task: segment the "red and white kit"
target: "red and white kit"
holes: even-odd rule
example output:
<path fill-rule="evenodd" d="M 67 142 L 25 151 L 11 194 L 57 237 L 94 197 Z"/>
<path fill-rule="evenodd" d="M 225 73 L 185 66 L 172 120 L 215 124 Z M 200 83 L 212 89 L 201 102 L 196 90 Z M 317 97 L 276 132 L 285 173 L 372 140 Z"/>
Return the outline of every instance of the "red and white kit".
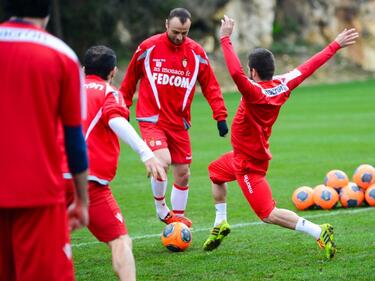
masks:
<path fill-rule="evenodd" d="M 200 84 L 202 91 L 213 111 L 213 118 L 218 121 L 227 119 L 227 112 L 218 82 L 215 77 L 206 55 L 201 46 L 190 38 L 186 38 L 182 45 L 174 45 L 168 38 L 167 33 L 162 33 L 151 37 L 140 44 L 131 61 L 120 89 L 124 96 L 127 106 L 131 107 L 138 80 L 140 80 L 138 99 L 136 107 L 136 117 L 140 124 L 142 135 L 152 150 L 155 150 L 169 146 L 180 145 L 168 136 L 176 133 L 181 134 L 189 140 L 187 144 L 181 143 L 183 154 L 178 156 L 172 151 L 172 162 L 181 163 L 181 159 L 185 159 L 182 163 L 190 163 L 191 157 L 188 152 L 191 154 L 190 141 L 187 132 L 182 133 L 191 127 L 191 107 L 197 80 Z M 153 123 L 167 133 L 163 136 L 148 135 L 148 130 L 142 127 L 143 122 Z M 162 138 L 166 138 L 167 144 Z"/>
<path fill-rule="evenodd" d="M 0 280 L 74 280 L 63 184 L 60 165 L 61 158 L 56 134 L 60 118 L 62 125 L 73 126 L 81 126 L 81 95 L 83 96 L 79 62 L 75 54 L 65 43 L 41 29 L 27 22 L 13 21 L 0 24 L 0 99 L 0 127 L 4 134 L 0 139 L 0 168 L 2 176 L 0 186 Z"/>
<path fill-rule="evenodd" d="M 127 233 L 123 217 L 120 209 L 110 190 L 109 185 L 110 181 L 115 177 L 120 149 L 119 141 L 117 136 L 112 130 L 109 125 L 109 121 L 114 118 L 121 117 L 128 119 L 129 113 L 122 96 L 110 85 L 101 78 L 95 75 L 87 75 L 84 83 L 87 93 L 87 119 L 83 121 L 83 129 L 88 149 L 89 163 L 89 199 L 90 203 L 89 208 L 90 221 L 88 227 L 97 239 L 103 242 L 109 242 L 122 235 Z M 72 188 L 72 182 L 68 181 L 66 183 L 68 191 L 68 203 L 71 203 L 73 197 Z M 68 172 L 66 161 L 63 162 L 64 177 L 68 179 L 72 177 Z"/>
<path fill-rule="evenodd" d="M 233 121 L 231 133 L 231 141 L 233 148 L 233 152 L 225 155 L 211 163 L 209 170 L 211 179 L 218 184 L 236 179 L 251 206 L 261 219 L 267 217 L 275 205 L 270 188 L 265 178 L 268 167 L 268 163 L 272 156 L 269 149 L 269 139 L 272 131 L 272 127 L 278 117 L 281 106 L 285 103 L 294 89 L 335 54 L 340 47 L 337 42 L 333 42 L 320 52 L 290 72 L 275 77 L 270 81 L 265 81 L 257 83 L 248 78 L 242 68 L 239 60 L 234 51 L 229 37 L 222 37 L 221 42 L 225 59 L 231 76 L 242 96 L 240 104 Z M 233 165 L 227 165 L 228 162 L 232 161 Z M 253 200 L 254 196 L 262 199 Z M 235 159 L 230 161 L 229 158 Z"/>

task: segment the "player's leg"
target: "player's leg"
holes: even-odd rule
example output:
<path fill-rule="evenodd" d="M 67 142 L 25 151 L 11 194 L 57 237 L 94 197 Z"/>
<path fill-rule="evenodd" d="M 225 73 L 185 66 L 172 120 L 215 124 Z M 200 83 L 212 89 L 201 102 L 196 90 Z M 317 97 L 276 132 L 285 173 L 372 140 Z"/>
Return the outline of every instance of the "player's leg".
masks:
<path fill-rule="evenodd" d="M 160 161 L 164 168 L 167 174 L 168 169 L 171 164 L 171 155 L 168 146 L 167 138 L 163 129 L 155 124 L 146 122 L 139 122 L 139 126 L 142 137 L 146 143 L 154 153 L 156 158 Z M 163 220 L 172 214 L 170 212 L 165 200 L 165 196 L 167 188 L 168 181 L 151 177 L 151 187 L 154 199 L 155 206 L 158 217 Z"/>
<path fill-rule="evenodd" d="M 14 261 L 16 273 L 16 280 L 31 281 L 40 281 L 59 280 L 70 281 L 74 280 L 72 257 L 72 253 L 70 243 L 67 216 L 65 203 L 43 207 L 18 209 L 17 214 L 14 219 L 13 230 L 12 234 L 13 236 Z"/>
<path fill-rule="evenodd" d="M 336 252 L 336 246 L 334 241 L 333 228 L 330 224 L 326 224 L 318 225 L 306 219 L 299 216 L 294 212 L 286 209 L 280 209 L 275 207 L 267 218 L 263 219 L 264 222 L 269 223 L 275 224 L 283 227 L 302 232 L 308 234 L 314 238 L 317 242 L 320 248 L 325 249 L 326 254 L 327 258 L 333 258 Z"/>
<path fill-rule="evenodd" d="M 214 198 L 216 215 L 215 217 L 214 226 L 211 231 L 209 236 L 204 243 L 203 248 L 204 250 L 209 251 L 216 249 L 220 245 L 222 241 L 230 232 L 230 227 L 227 221 L 227 206 L 226 202 L 227 190 L 227 186 L 226 182 L 232 181 L 236 179 L 233 168 L 233 152 L 230 152 L 223 155 L 218 159 L 212 162 L 211 163 L 208 168 L 211 181 L 211 185 L 213 197 Z"/>
<path fill-rule="evenodd" d="M 135 262 L 134 257 L 132 251 L 132 242 L 129 235 L 123 235 L 107 243 L 111 249 L 112 253 L 112 260 L 113 268 L 119 277 L 121 281 L 136 281 L 136 275 Z"/>
<path fill-rule="evenodd" d="M 181 219 L 185 219 L 185 224 L 189 227 L 191 227 L 191 221 L 185 217 L 185 211 L 186 209 L 189 191 L 190 165 L 192 157 L 190 138 L 187 130 L 172 130 L 168 128 L 163 128 L 164 131 L 167 138 L 168 143 L 168 147 L 171 155 L 171 160 L 173 167 L 173 174 L 174 182 L 172 187 L 171 196 L 171 200 L 172 212 L 177 216 L 181 217 Z"/>
<path fill-rule="evenodd" d="M 187 205 L 189 189 L 189 184 L 188 186 L 190 175 L 190 169 L 189 164 L 173 164 L 173 173 L 174 183 L 172 187 L 171 196 L 171 204 L 173 212 L 178 216 L 185 216 L 185 210 Z"/>
<path fill-rule="evenodd" d="M 160 219 L 164 219 L 170 212 L 170 211 L 166 203 L 165 196 L 167 188 L 167 180 L 157 179 L 151 176 L 151 186 L 154 199 L 154 202 L 157 214 Z M 163 166 L 166 172 L 166 174 L 171 163 L 171 156 L 168 148 L 161 148 L 163 149 L 154 150 L 155 157 L 157 157 Z"/>
<path fill-rule="evenodd" d="M 262 221 L 309 234 L 316 239 L 321 247 L 325 248 L 327 257 L 332 258 L 337 250 L 333 239 L 333 228 L 329 225 L 324 225 L 320 226 L 300 217 L 294 212 L 289 210 L 277 208 L 273 199 L 271 189 L 264 175 L 251 173 L 243 175 L 237 175 L 237 179 L 245 196 L 253 210 Z M 320 242 L 322 238 L 325 238 L 323 246 Z"/>
<path fill-rule="evenodd" d="M 89 215 L 90 219 L 88 228 L 93 235 L 100 241 L 108 244 L 112 251 L 113 268 L 116 274 L 119 276 L 120 280 L 135 280 L 135 265 L 132 253 L 130 239 L 126 238 L 128 233 L 126 227 L 121 211 L 113 195 L 110 190 L 109 186 L 104 186 L 90 180 L 89 185 L 89 198 L 90 202 L 89 209 Z M 127 279 L 129 276 L 133 276 L 133 279 Z"/>

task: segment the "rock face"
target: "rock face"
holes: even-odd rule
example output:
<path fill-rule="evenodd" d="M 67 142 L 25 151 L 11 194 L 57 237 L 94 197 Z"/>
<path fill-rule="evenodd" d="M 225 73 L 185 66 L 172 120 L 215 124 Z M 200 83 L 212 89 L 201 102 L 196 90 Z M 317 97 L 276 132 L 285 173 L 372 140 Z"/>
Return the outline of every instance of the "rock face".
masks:
<path fill-rule="evenodd" d="M 248 52 L 255 47 L 263 47 L 267 48 L 271 46 L 273 40 L 272 37 L 273 25 L 275 13 L 276 1 L 274 0 L 232 0 L 223 8 L 223 13 L 235 19 L 236 23 L 236 28 L 232 37 L 233 44 L 238 52 Z"/>
<path fill-rule="evenodd" d="M 236 19 L 236 25 L 232 40 L 237 52 L 242 53 L 247 53 L 255 47 L 262 47 L 269 48 L 279 44 L 281 52 L 285 52 L 285 48 L 292 49 L 296 46 L 323 46 L 333 40 L 338 33 L 346 27 L 354 27 L 360 31 L 361 38 L 356 45 L 341 52 L 341 54 L 349 60 L 361 66 L 364 70 L 375 71 L 375 0 L 310 0 L 306 1 L 286 0 L 192 0 L 188 0 L 188 6 L 198 23 L 197 27 L 208 30 L 201 41 L 209 54 L 218 48 L 217 39 L 217 32 L 220 18 L 225 14 Z"/>
<path fill-rule="evenodd" d="M 375 1 L 371 0 L 366 1 L 352 0 L 318 0 L 302 1 L 285 0 L 281 1 L 277 1 L 275 21 L 285 29 L 281 34 L 294 45 L 299 40 L 310 44 L 323 45 L 335 39 L 336 35 L 345 28 L 355 27 L 360 33 L 360 38 L 357 44 L 350 48 L 344 50 L 340 53 L 351 61 L 361 66 L 364 70 L 375 71 Z"/>

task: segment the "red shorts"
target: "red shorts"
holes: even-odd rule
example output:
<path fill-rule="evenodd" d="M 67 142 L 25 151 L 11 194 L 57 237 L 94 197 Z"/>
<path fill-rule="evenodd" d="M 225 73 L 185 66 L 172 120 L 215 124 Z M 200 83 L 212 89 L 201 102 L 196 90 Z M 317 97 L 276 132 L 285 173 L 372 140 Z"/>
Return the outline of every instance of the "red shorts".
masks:
<path fill-rule="evenodd" d="M 120 209 L 108 185 L 101 185 L 93 181 L 89 181 L 89 221 L 88 228 L 93 235 L 100 241 L 106 243 L 112 241 L 117 238 L 128 233 L 126 227 L 125 222 Z M 66 180 L 67 188 L 67 203 L 73 203 L 73 184 L 71 180 Z"/>
<path fill-rule="evenodd" d="M 223 155 L 216 160 L 210 163 L 209 168 L 209 176 L 213 183 L 220 184 L 236 180 L 241 188 L 243 193 L 251 207 L 260 219 L 264 219 L 267 218 L 275 206 L 275 202 L 272 197 L 272 193 L 269 185 L 265 177 L 268 167 L 268 160 L 263 161 L 255 159 L 242 159 L 234 156 L 233 152 L 230 152 Z"/>
<path fill-rule="evenodd" d="M 192 153 L 190 139 L 189 134 L 187 130 L 179 130 L 162 127 L 158 125 L 152 123 L 146 122 L 139 122 L 140 131 L 144 140 L 152 151 L 158 150 L 166 147 L 170 151 L 172 164 L 190 164 L 192 160 Z"/>
<path fill-rule="evenodd" d="M 67 219 L 66 208 L 64 204 L 60 204 L 31 208 L 0 209 L 0 281 L 7 281 L 17 280 L 28 281 L 48 281 L 53 280 L 66 281 L 70 281 L 74 280 L 72 256 Z"/>

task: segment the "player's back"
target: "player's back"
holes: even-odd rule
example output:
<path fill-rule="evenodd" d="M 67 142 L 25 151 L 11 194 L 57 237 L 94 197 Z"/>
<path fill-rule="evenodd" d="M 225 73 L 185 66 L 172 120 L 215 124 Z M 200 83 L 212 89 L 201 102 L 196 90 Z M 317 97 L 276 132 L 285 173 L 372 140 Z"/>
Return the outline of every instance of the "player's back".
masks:
<path fill-rule="evenodd" d="M 271 154 L 269 148 L 269 139 L 272 131 L 272 127 L 278 116 L 281 107 L 289 97 L 290 91 L 288 87 L 279 78 L 271 80 L 257 83 L 253 81 L 247 80 L 247 87 L 251 94 L 244 93 L 232 124 L 232 143 L 235 154 L 239 154 L 265 160 L 271 159 Z"/>
<path fill-rule="evenodd" d="M 2 178 L 0 186 L 0 206 L 19 206 L 23 207 L 49 204 L 62 201 L 61 174 L 59 162 L 60 157 L 56 139 L 58 118 L 62 116 L 65 124 L 71 121 L 72 125 L 77 125 L 72 115 L 61 109 L 66 107 L 69 100 L 61 98 L 64 85 L 74 84 L 76 89 L 80 89 L 79 68 L 74 52 L 61 41 L 39 28 L 27 23 L 10 22 L 0 25 L 0 126 L 3 135 L 0 139 L 0 154 L 2 158 L 0 162 L 0 169 L 2 173 Z M 72 105 L 72 112 L 76 111 Z"/>
<path fill-rule="evenodd" d="M 117 165 L 120 149 L 118 138 L 109 126 L 109 119 L 116 117 L 121 117 L 128 118 L 129 114 L 122 97 L 115 88 L 98 76 L 94 75 L 87 75 L 85 81 L 85 86 L 87 93 L 87 108 L 88 110 L 87 119 L 83 121 L 83 128 L 87 144 L 90 164 L 89 171 L 89 179 L 94 180 L 104 185 L 109 183 L 114 177 L 116 173 Z"/>

